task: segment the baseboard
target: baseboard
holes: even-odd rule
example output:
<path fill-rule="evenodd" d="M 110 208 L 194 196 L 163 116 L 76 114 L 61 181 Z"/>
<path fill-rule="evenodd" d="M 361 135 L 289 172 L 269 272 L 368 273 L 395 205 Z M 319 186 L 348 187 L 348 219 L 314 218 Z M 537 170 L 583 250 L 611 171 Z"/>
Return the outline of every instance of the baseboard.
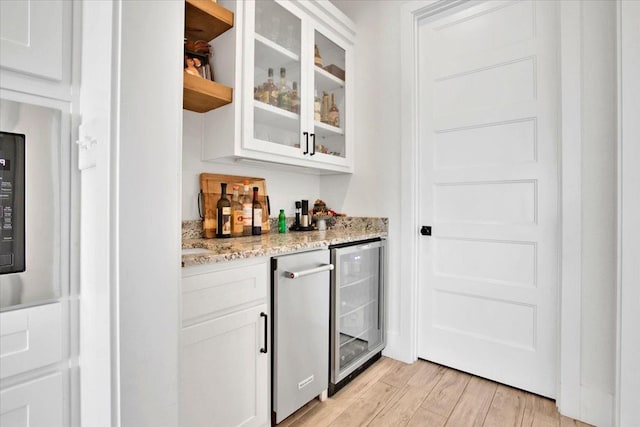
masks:
<path fill-rule="evenodd" d="M 407 339 L 400 334 L 392 332 L 388 332 L 386 337 L 387 343 L 384 350 L 382 351 L 382 355 L 388 357 L 407 363 L 412 363 L 416 360 L 411 351 L 411 347 Z"/>
<path fill-rule="evenodd" d="M 581 410 L 579 420 L 600 427 L 613 427 L 613 419 L 614 399 L 613 394 L 606 393 L 598 389 L 589 386 L 581 385 Z"/>

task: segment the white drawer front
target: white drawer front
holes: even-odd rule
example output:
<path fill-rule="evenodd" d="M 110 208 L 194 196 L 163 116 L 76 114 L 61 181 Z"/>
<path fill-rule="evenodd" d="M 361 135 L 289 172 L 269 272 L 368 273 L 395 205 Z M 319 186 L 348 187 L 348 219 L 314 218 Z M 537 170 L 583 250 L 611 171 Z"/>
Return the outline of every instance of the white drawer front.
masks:
<path fill-rule="evenodd" d="M 4 378 L 54 363 L 62 359 L 62 327 L 61 306 L 60 302 L 41 306 L 0 313 L 0 378 Z"/>
<path fill-rule="evenodd" d="M 265 261 L 254 265 L 243 265 L 213 272 L 191 275 L 182 278 L 182 317 L 183 321 L 193 320 L 201 316 L 218 312 L 247 304 L 255 301 L 259 302 L 265 300 L 268 294 L 268 265 Z"/>
<path fill-rule="evenodd" d="M 62 374 L 58 372 L 53 374 L 0 391 L 0 426 L 5 427 L 63 427 L 63 397 Z"/>

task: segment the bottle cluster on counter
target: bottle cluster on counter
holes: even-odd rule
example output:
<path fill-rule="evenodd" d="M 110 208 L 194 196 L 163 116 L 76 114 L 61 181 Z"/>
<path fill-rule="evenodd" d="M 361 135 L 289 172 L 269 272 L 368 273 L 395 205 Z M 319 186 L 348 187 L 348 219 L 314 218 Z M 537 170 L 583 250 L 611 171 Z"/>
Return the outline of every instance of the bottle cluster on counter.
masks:
<path fill-rule="evenodd" d="M 280 85 L 275 85 L 273 78 L 273 68 L 268 68 L 268 76 L 265 82 L 254 89 L 254 99 L 262 102 L 299 115 L 299 100 L 297 83 L 295 80 L 292 84 L 292 88 L 287 84 L 286 77 L 286 70 L 283 66 L 280 70 Z"/>
<path fill-rule="evenodd" d="M 244 183 L 244 190 L 242 198 L 239 197 L 238 185 L 233 187 L 233 193 L 231 202 L 226 195 L 227 183 L 221 183 L 221 196 L 217 203 L 216 212 L 217 221 L 216 238 L 224 238 L 257 235 L 261 235 L 262 231 L 262 205 L 258 198 L 259 187 L 253 187 L 253 199 L 249 195 L 249 184 L 246 180 Z"/>

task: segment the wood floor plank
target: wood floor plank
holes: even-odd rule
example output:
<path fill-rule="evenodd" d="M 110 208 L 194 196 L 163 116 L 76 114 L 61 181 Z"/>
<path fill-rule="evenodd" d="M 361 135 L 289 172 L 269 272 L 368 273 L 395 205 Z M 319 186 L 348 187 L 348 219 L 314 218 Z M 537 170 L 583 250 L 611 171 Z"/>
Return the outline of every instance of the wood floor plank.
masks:
<path fill-rule="evenodd" d="M 354 379 L 335 395 L 337 399 L 340 395 L 347 394 L 356 397 L 363 393 L 372 385 L 377 382 L 392 369 L 396 368 L 398 365 L 402 364 L 402 362 L 385 357 L 378 360 L 364 372 Z"/>
<path fill-rule="evenodd" d="M 421 406 L 426 409 L 437 414 L 448 418 L 465 388 L 471 377 L 469 374 L 464 373 L 451 369 L 446 369 L 441 378 L 423 402 Z"/>
<path fill-rule="evenodd" d="M 589 424 L 576 420 L 570 418 L 565 416 L 560 416 L 560 426 L 563 427 L 594 427 Z"/>
<path fill-rule="evenodd" d="M 447 421 L 447 418 L 440 415 L 434 413 L 422 407 L 419 407 L 407 425 L 407 427 L 444 427 Z"/>
<path fill-rule="evenodd" d="M 413 364 L 407 364 L 400 362 L 395 366 L 391 368 L 380 380 L 399 389 L 405 386 L 410 379 L 416 374 L 422 365 L 422 364 L 418 362 L 414 362 Z"/>
<path fill-rule="evenodd" d="M 358 426 L 362 425 L 383 426 L 436 427 L 466 427 L 476 425 L 484 410 L 484 427 L 548 427 L 593 427 L 584 423 L 560 416 L 554 401 L 502 385 L 432 363 L 420 360 L 414 366 L 383 357 L 332 397 L 323 402 L 313 400 L 281 423 L 278 427 L 297 427 Z M 401 388 L 397 388 L 387 382 L 406 383 Z M 391 379 L 392 371 L 403 377 L 398 380 Z M 487 397 L 491 393 L 491 386 L 495 389 L 491 400 Z M 519 416 L 523 422 L 518 423 Z"/>
<path fill-rule="evenodd" d="M 407 384 L 420 387 L 423 387 L 430 390 L 436 385 L 444 373 L 446 368 L 431 362 L 422 360 L 418 360 L 419 367 L 416 373 L 408 380 Z"/>
<path fill-rule="evenodd" d="M 472 427 L 482 427 L 492 402 L 497 387 L 497 383 L 478 377 L 472 377 L 469 381 L 459 400 L 448 419 L 447 426 Z"/>
<path fill-rule="evenodd" d="M 401 426 L 407 425 L 427 395 L 430 390 L 417 386 L 407 385 L 397 393 L 394 397 L 378 414 L 369 425 L 376 427 Z"/>
<path fill-rule="evenodd" d="M 383 382 L 379 381 L 370 388 L 360 397 L 336 418 L 333 422 L 329 424 L 332 427 L 346 427 L 365 426 L 369 424 L 398 391 L 397 388 Z"/>
<path fill-rule="evenodd" d="M 560 417 L 554 402 L 552 400 L 531 394 L 527 394 L 525 402 L 525 409 L 522 423 L 522 427 L 559 427 Z"/>
<path fill-rule="evenodd" d="M 497 388 L 490 408 L 484 423 L 484 427 L 520 427 L 524 414 L 525 409 L 526 393 L 520 390 L 516 389 L 500 384 Z"/>
<path fill-rule="evenodd" d="M 302 417 L 309 411 L 314 407 L 320 403 L 319 399 L 316 398 L 309 402 L 293 414 L 288 417 L 279 424 L 277 425 L 280 427 L 289 427 L 291 426 Z"/>

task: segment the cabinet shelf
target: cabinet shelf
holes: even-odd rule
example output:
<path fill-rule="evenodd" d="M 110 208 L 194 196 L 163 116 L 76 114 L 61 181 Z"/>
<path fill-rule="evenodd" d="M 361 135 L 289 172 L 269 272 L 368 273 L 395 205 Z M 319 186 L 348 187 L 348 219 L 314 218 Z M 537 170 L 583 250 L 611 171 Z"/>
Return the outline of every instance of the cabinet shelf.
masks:
<path fill-rule="evenodd" d="M 191 111 L 203 113 L 225 105 L 231 103 L 233 99 L 233 89 L 222 84 L 183 72 L 183 108 Z"/>
<path fill-rule="evenodd" d="M 315 128 L 315 132 L 318 137 L 329 137 L 339 135 L 344 135 L 344 130 L 341 128 L 329 125 L 321 122 L 315 121 L 314 124 Z"/>
<path fill-rule="evenodd" d="M 255 121 L 259 123 L 266 123 L 274 127 L 292 130 L 296 130 L 299 126 L 300 117 L 299 115 L 265 103 L 260 101 L 254 100 L 254 111 Z"/>
<path fill-rule="evenodd" d="M 191 40 L 202 40 L 209 41 L 233 27 L 234 23 L 234 13 L 210 0 L 185 0 L 185 37 Z"/>
<path fill-rule="evenodd" d="M 257 33 L 254 36 L 256 44 L 255 55 L 255 64 L 257 67 L 265 69 L 270 68 L 276 68 L 290 64 L 299 62 L 299 56 L 274 42 Z"/>
<path fill-rule="evenodd" d="M 314 67 L 315 70 L 316 86 L 319 91 L 326 91 L 328 92 L 343 88 L 345 87 L 345 82 L 332 74 L 321 68 L 317 66 Z"/>

